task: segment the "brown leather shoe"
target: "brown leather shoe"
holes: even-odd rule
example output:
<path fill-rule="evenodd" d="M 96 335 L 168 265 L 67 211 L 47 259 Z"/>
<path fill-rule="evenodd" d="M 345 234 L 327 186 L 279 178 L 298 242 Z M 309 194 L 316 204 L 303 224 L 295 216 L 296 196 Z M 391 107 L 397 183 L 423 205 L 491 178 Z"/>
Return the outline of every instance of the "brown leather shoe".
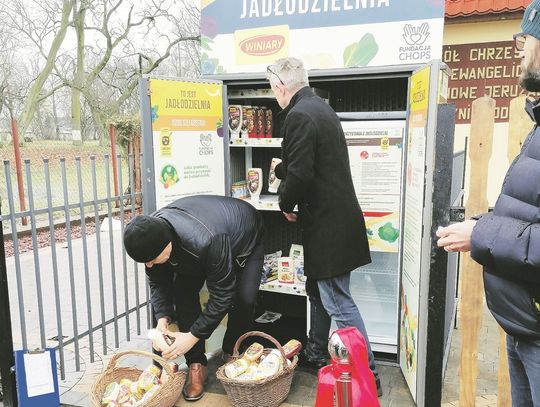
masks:
<path fill-rule="evenodd" d="M 204 394 L 204 388 L 207 377 L 207 367 L 199 363 L 192 363 L 189 367 L 189 371 L 187 379 L 182 392 L 183 396 L 186 401 L 196 401 L 202 398 Z"/>

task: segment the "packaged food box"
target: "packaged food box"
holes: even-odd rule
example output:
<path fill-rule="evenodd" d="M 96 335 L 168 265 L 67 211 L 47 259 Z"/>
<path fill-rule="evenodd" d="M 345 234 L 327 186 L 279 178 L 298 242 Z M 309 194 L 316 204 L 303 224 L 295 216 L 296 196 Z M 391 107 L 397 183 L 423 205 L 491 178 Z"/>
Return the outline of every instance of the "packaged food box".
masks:
<path fill-rule="evenodd" d="M 294 284 L 295 279 L 294 278 L 294 265 L 291 257 L 281 257 L 278 261 L 278 282 L 285 284 Z"/>

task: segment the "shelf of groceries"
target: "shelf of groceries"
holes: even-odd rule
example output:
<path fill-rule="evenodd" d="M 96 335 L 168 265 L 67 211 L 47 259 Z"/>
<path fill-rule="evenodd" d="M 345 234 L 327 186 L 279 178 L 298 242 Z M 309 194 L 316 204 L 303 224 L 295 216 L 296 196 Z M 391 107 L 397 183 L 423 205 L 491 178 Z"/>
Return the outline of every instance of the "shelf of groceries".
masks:
<path fill-rule="evenodd" d="M 263 210 L 278 211 L 280 210 L 278 200 L 278 195 L 261 195 L 256 200 L 249 198 L 242 198 L 242 200 L 246 201 L 259 210 Z"/>
<path fill-rule="evenodd" d="M 295 295 L 300 296 L 306 296 L 305 284 L 283 284 L 276 280 L 269 282 L 260 285 L 260 290 L 264 291 Z"/>
<path fill-rule="evenodd" d="M 231 138 L 230 143 L 230 147 L 266 147 L 281 148 L 282 138 L 245 138 L 239 137 L 241 138 Z"/>
<path fill-rule="evenodd" d="M 306 296 L 305 285 L 306 279 L 304 273 L 303 250 L 302 245 L 296 244 L 291 244 L 289 251 L 288 256 L 284 256 L 281 250 L 271 253 L 265 254 L 261 279 L 260 290 L 265 291 L 296 295 L 301 296 Z"/>

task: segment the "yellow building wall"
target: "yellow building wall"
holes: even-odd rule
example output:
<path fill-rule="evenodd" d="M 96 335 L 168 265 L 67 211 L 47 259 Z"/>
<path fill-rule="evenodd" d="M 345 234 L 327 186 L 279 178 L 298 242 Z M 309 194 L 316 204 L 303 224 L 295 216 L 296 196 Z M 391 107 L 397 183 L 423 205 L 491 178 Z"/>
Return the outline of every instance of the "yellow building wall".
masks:
<path fill-rule="evenodd" d="M 443 38 L 444 45 L 449 45 L 486 42 L 503 41 L 512 40 L 512 35 L 521 31 L 520 27 L 521 19 L 516 19 L 512 20 L 505 20 L 474 23 L 445 24 Z"/>
<path fill-rule="evenodd" d="M 453 45 L 473 43 L 480 43 L 500 41 L 511 41 L 513 34 L 521 31 L 520 27 L 521 19 L 503 20 L 477 23 L 455 24 L 445 24 L 443 41 L 444 45 Z M 494 205 L 499 194 L 504 177 L 509 166 L 507 157 L 508 135 L 508 123 L 496 123 L 494 130 L 493 148 L 488 170 L 488 199 L 490 207 Z M 456 124 L 455 135 L 454 151 L 460 151 L 464 149 L 466 137 L 470 135 L 470 124 Z M 470 162 L 468 160 L 465 168 L 467 168 L 465 180 L 465 203 L 468 197 L 468 186 Z"/>

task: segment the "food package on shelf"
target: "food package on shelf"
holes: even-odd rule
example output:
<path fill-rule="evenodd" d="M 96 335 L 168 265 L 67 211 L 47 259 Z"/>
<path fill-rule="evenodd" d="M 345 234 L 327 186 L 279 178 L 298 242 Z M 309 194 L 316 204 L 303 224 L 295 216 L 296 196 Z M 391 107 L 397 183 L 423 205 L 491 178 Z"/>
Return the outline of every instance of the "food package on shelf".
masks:
<path fill-rule="evenodd" d="M 243 199 L 247 199 L 249 196 L 246 180 L 242 180 L 234 183 L 231 186 L 231 196 L 234 198 Z"/>
<path fill-rule="evenodd" d="M 295 284 L 305 284 L 306 278 L 304 271 L 304 265 L 303 246 L 296 244 L 292 244 L 290 250 L 289 255 L 292 259 L 294 267 L 294 280 Z"/>
<path fill-rule="evenodd" d="M 293 262 L 291 257 L 281 257 L 278 261 L 278 281 L 283 284 L 294 284 L 294 269 Z"/>
<path fill-rule="evenodd" d="M 263 272 L 261 276 L 261 284 L 263 284 L 277 279 L 278 271 L 278 260 L 281 256 L 282 252 L 280 250 L 273 253 L 265 254 L 264 257 L 263 268 Z"/>

